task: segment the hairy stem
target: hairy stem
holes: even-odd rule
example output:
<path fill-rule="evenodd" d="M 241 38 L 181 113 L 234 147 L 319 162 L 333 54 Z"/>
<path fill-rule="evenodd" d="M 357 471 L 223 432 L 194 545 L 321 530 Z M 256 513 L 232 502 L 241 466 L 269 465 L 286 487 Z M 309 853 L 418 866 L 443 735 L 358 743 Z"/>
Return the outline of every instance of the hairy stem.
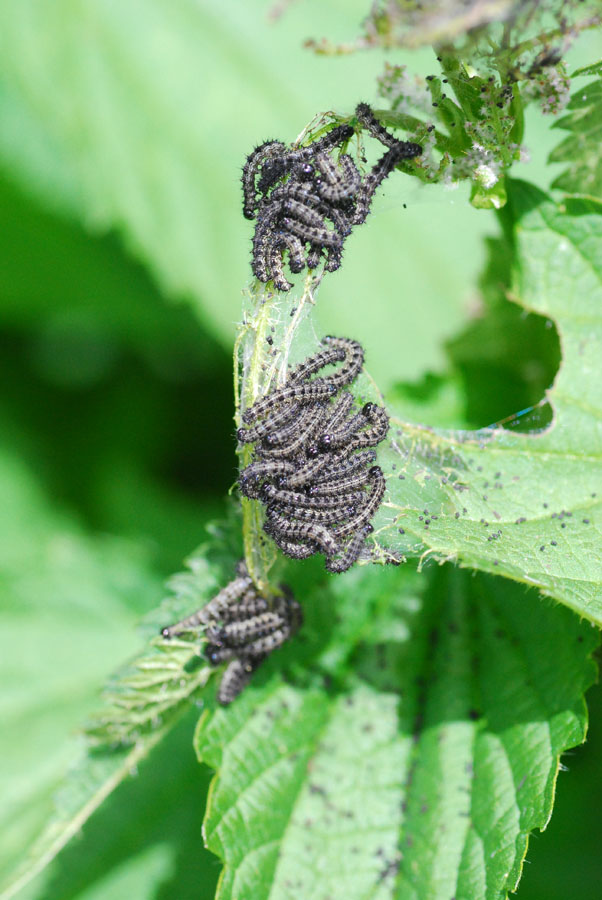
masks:
<path fill-rule="evenodd" d="M 243 320 L 239 328 L 234 347 L 235 418 L 237 427 L 241 425 L 243 412 L 273 388 L 282 385 L 286 379 L 289 358 L 294 338 L 300 326 L 307 321 L 307 315 L 314 302 L 314 296 L 321 279 L 321 274 L 309 273 L 301 287 L 301 293 L 292 291 L 286 295 L 277 293 L 257 280 L 246 294 L 243 306 Z M 258 501 L 242 498 L 243 532 L 243 544 L 246 563 L 253 581 L 260 590 L 268 591 L 268 574 L 276 558 L 275 546 L 263 534 L 263 509 Z M 253 454 L 252 445 L 244 444 L 238 450 L 241 470 L 251 462 Z"/>

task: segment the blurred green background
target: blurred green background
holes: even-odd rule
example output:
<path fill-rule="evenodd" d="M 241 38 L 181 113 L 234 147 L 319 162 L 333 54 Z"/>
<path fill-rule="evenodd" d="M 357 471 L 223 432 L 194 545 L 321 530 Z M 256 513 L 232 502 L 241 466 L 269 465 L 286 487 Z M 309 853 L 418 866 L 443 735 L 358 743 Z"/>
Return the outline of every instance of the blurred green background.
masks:
<path fill-rule="evenodd" d="M 269 136 L 291 141 L 318 110 L 349 113 L 360 99 L 376 101 L 376 79 L 386 58 L 427 74 L 434 54 L 369 53 L 335 59 L 312 56 L 301 44 L 309 36 L 351 40 L 366 9 L 361 0 L 298 1 L 277 21 L 270 20 L 270 3 L 196 0 L 57 3 L 0 2 L 0 368 L 0 581 L 1 751 L 0 876 L 8 873 L 49 817 L 54 791 L 78 750 L 77 727 L 94 707 L 104 678 L 140 646 L 135 623 L 162 598 L 162 583 L 203 538 L 205 523 L 223 513 L 235 475 L 231 347 L 249 269 L 250 226 L 240 215 L 239 170 L 249 149 Z M 484 238 L 498 234 L 494 215 L 468 207 L 465 192 L 423 187 L 401 177 L 391 178 L 368 223 L 349 240 L 344 267 L 321 288 L 318 316 L 324 331 L 362 337 L 371 371 L 384 391 L 404 380 L 397 393 L 415 420 L 454 426 L 487 424 L 538 400 L 556 370 L 559 350 L 553 329 L 502 304 L 495 290 L 478 288 L 488 254 Z M 208 774 L 199 770 L 190 747 L 193 713 L 91 820 L 77 840 L 19 897 L 39 900 L 212 897 L 220 865 L 201 849 L 200 829 Z M 561 776 L 557 806 L 548 834 L 533 839 L 520 896 L 529 900 L 597 900 L 602 879 L 598 823 L 602 742 L 599 688 L 591 692 L 592 739 L 568 761 L 571 774 Z M 535 112 L 525 133 L 533 161 L 516 174 L 546 188 L 559 167 L 544 167 L 547 154 L 559 139 Z M 593 61 L 600 48 L 593 37 L 579 45 L 577 63 Z M 489 263 L 504 281 L 504 247 L 495 243 Z"/>

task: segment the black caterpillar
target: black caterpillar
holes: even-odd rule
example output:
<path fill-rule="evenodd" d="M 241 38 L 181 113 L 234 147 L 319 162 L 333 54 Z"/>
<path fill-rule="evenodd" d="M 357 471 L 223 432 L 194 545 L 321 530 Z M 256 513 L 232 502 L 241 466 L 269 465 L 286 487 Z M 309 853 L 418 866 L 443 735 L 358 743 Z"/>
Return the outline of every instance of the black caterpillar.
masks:
<path fill-rule="evenodd" d="M 228 662 L 219 685 L 217 699 L 221 705 L 228 705 L 235 699 L 249 682 L 253 673 L 264 659 L 293 635 L 302 624 L 302 610 L 286 586 L 281 586 L 282 596 L 268 598 L 257 592 L 243 560 L 237 564 L 236 577 L 227 585 L 207 604 L 194 614 L 162 630 L 161 635 L 167 640 L 178 634 L 204 626 L 207 643 L 205 654 L 209 662 L 215 666 Z"/>
<path fill-rule="evenodd" d="M 253 241 L 252 272 L 262 282 L 272 281 L 278 291 L 288 291 L 292 286 L 284 274 L 284 255 L 288 252 L 288 265 L 291 273 L 300 273 L 304 268 L 313 269 L 325 258 L 325 269 L 332 272 L 340 268 L 344 241 L 355 225 L 362 224 L 367 218 L 375 192 L 399 162 L 419 156 L 423 148 L 416 143 L 399 141 L 380 124 L 368 104 L 360 103 L 355 110 L 358 124 L 389 149 L 363 178 L 352 157 L 341 151 L 336 159 L 331 155 L 334 150 L 342 150 L 355 132 L 349 124 L 336 126 L 327 134 L 305 147 L 291 148 L 279 141 L 268 141 L 256 148 L 248 157 L 243 168 L 243 213 L 246 218 L 257 220 Z"/>
<path fill-rule="evenodd" d="M 364 353 L 360 343 L 346 338 L 325 337 L 322 342 L 325 347 L 292 370 L 283 386 L 270 392 L 245 411 L 242 418 L 245 425 L 238 430 L 238 440 L 243 443 L 255 442 L 255 458 L 239 475 L 240 490 L 247 497 L 261 500 L 266 508 L 264 530 L 287 556 L 302 560 L 316 553 L 325 554 L 327 572 L 343 573 L 356 562 L 372 529 L 370 522 L 382 501 L 385 490 L 385 480 L 381 469 L 373 464 L 376 458 L 373 448 L 386 438 L 390 421 L 385 409 L 369 402 L 357 411 L 353 395 L 342 389 L 356 378 L 363 366 Z M 339 365 L 330 376 L 317 375 L 325 366 Z"/>

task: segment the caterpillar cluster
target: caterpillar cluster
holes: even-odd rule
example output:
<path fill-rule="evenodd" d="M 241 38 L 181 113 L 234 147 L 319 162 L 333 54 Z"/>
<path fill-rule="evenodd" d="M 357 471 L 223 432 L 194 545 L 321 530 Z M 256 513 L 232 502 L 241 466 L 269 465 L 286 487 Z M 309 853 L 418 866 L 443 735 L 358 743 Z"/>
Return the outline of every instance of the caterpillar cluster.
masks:
<path fill-rule="evenodd" d="M 302 624 L 302 610 L 286 586 L 281 586 L 282 596 L 268 598 L 260 593 L 254 585 L 244 562 L 240 561 L 237 566 L 236 577 L 203 607 L 192 615 L 162 630 L 161 634 L 167 639 L 184 632 L 204 627 L 207 640 L 205 654 L 211 665 L 216 666 L 229 662 L 220 681 L 217 696 L 220 705 L 228 705 L 240 694 L 261 662 L 272 652 L 283 644 Z"/>
<path fill-rule="evenodd" d="M 357 560 L 372 529 L 370 522 L 382 501 L 385 490 L 385 480 L 381 469 L 373 464 L 376 458 L 374 449 L 388 434 L 389 420 L 386 410 L 373 403 L 365 403 L 360 410 L 354 409 L 355 400 L 352 394 L 342 389 L 356 378 L 363 366 L 364 354 L 360 343 L 346 338 L 325 337 L 322 342 L 325 348 L 290 371 L 285 385 L 268 393 L 243 413 L 244 426 L 238 430 L 239 442 L 254 443 L 255 459 L 240 473 L 239 486 L 244 496 L 262 500 L 266 508 L 264 530 L 288 557 L 302 560 L 316 553 L 325 554 L 327 572 L 343 573 Z M 342 364 L 328 376 L 311 377 L 331 364 Z"/>
<path fill-rule="evenodd" d="M 422 153 L 421 145 L 398 140 L 380 125 L 367 103 L 360 103 L 356 109 L 357 123 L 388 148 L 367 175 L 362 176 L 351 156 L 342 151 L 335 160 L 332 153 L 343 148 L 355 132 L 350 124 L 339 125 L 307 147 L 291 148 L 279 141 L 268 141 L 255 148 L 244 163 L 242 181 L 244 198 L 243 213 L 247 219 L 257 219 L 253 241 L 252 272 L 262 282 L 272 281 L 277 291 L 288 291 L 292 286 L 284 272 L 285 253 L 291 273 L 300 273 L 304 268 L 315 269 L 324 257 L 326 271 L 335 271 L 341 266 L 343 245 L 353 226 L 363 223 L 367 218 L 372 200 L 377 189 L 400 161 L 414 158 Z"/>

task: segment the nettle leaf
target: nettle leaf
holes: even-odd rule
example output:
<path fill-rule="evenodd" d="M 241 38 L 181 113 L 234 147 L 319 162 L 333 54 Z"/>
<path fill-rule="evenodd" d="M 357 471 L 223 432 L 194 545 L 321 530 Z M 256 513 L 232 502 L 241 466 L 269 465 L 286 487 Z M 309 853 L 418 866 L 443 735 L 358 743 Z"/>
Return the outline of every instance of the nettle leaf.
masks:
<path fill-rule="evenodd" d="M 21 890 L 46 869 L 75 836 L 79 835 L 86 822 L 102 805 L 117 787 L 137 772 L 137 767 L 147 758 L 153 749 L 166 735 L 169 729 L 162 728 L 146 735 L 133 746 L 124 746 L 107 753 L 97 755 L 80 745 L 79 759 L 73 762 L 58 790 L 54 790 L 48 799 L 52 800 L 51 810 L 46 813 L 47 820 L 41 832 L 31 845 L 19 848 L 21 854 L 17 867 L 3 885 L 3 900 L 20 895 Z"/>
<path fill-rule="evenodd" d="M 0 737 L 2 808 L 0 812 L 0 828 L 4 836 L 0 853 L 0 880 L 3 889 L 9 879 L 15 891 L 25 870 L 26 880 L 55 854 L 58 844 L 42 840 L 37 851 L 15 877 L 14 868 L 40 836 L 53 813 L 53 797 L 66 772 L 81 757 L 81 742 L 73 733 L 95 705 L 98 688 L 112 668 L 136 649 L 135 624 L 142 613 L 160 597 L 160 581 L 141 547 L 132 542 L 108 538 L 89 538 L 71 518 L 52 509 L 25 465 L 5 450 L 0 456 L 0 604 L 3 612 L 0 633 L 0 665 L 2 672 L 2 726 Z M 78 820 L 72 817 L 62 825 L 73 834 L 78 830 Z M 94 796 L 95 788 L 89 786 L 81 808 Z M 87 779 L 95 779 L 92 762 Z"/>
<path fill-rule="evenodd" d="M 160 607 L 145 619 L 145 631 L 150 638 L 144 651 L 112 677 L 104 692 L 105 707 L 88 723 L 87 732 L 93 743 L 108 747 L 114 745 L 137 745 L 149 735 L 169 729 L 173 723 L 189 706 L 192 701 L 198 699 L 212 672 L 200 654 L 201 640 L 174 637 L 167 641 L 159 635 L 162 628 L 201 608 L 229 579 L 236 557 L 231 554 L 229 544 L 233 535 L 232 530 L 213 524 L 208 529 L 213 535 L 213 545 L 203 544 L 186 560 L 187 570 L 172 577 L 168 583 L 169 595 Z"/>
<path fill-rule="evenodd" d="M 106 693 L 104 708 L 89 722 L 87 740 L 82 736 L 75 745 L 68 774 L 45 812 L 47 821 L 7 884 L 7 897 L 13 896 L 46 867 L 80 830 L 86 821 L 167 735 L 193 702 L 201 703 L 200 692 L 209 679 L 210 670 L 198 656 L 198 642 L 174 640 L 166 642 L 154 636 L 141 654 L 110 680 Z M 147 617 L 145 627 L 147 635 L 157 635 L 161 627 L 202 606 L 224 582 L 224 571 L 231 570 L 234 558 L 230 544 L 234 539 L 233 528 L 227 532 L 213 526 L 213 547 L 203 546 L 188 560 L 188 571 L 175 576 L 169 583 L 170 595 L 159 608 Z M 133 620 L 126 629 L 121 618 L 108 629 L 106 640 L 115 641 L 116 624 L 127 634 L 133 634 Z M 92 593 L 88 583 L 82 595 Z M 93 686 L 94 694 L 98 685 L 98 677 Z M 73 622 L 67 632 L 73 634 Z M 51 796 L 57 786 L 52 784 Z M 45 673 L 42 680 L 50 681 Z"/>
<path fill-rule="evenodd" d="M 571 78 L 579 76 L 598 75 L 602 74 L 602 60 L 595 63 L 579 68 L 571 73 Z"/>
<path fill-rule="evenodd" d="M 60 328 L 56 323 L 60 318 L 64 332 L 73 333 L 86 327 L 93 336 L 101 335 L 102 339 L 131 349 L 144 359 L 151 353 L 167 354 L 174 345 L 188 359 L 209 366 L 215 363 L 217 354 L 215 344 L 199 326 L 188 307 L 169 307 L 146 271 L 128 256 L 114 236 L 92 239 L 83 227 L 45 210 L 11 183 L 0 174 L 0 229 L 4 235 L 0 250 L 0 311 L 2 327 L 33 327 Z M 79 373 L 70 358 L 63 363 L 74 381 Z M 78 279 L 73 279 L 73 268 L 78 265 Z"/>
<path fill-rule="evenodd" d="M 571 133 L 550 153 L 548 161 L 552 163 L 569 163 L 569 167 L 553 181 L 552 187 L 571 193 L 591 195 L 595 197 L 602 197 L 602 166 L 599 149 L 602 138 L 602 79 L 587 85 L 574 93 L 566 108 L 571 111 L 552 126 Z M 596 74 L 591 66 L 592 71 L 582 71 L 574 74 Z"/>
<path fill-rule="evenodd" d="M 191 743 L 196 711 L 190 710 L 144 761 L 131 770 L 131 775 L 123 781 L 86 823 L 78 835 L 27 890 L 18 894 L 19 900 L 76 900 L 97 900 L 101 898 L 145 898 L 157 900 L 212 900 L 219 871 L 218 863 L 213 854 L 200 848 L 201 820 L 198 811 L 204 807 L 210 774 L 199 767 Z"/>
<path fill-rule="evenodd" d="M 539 588 L 593 622 L 602 623 L 602 564 L 599 553 L 602 524 L 602 419 L 598 372 L 602 346 L 602 204 L 588 200 L 571 199 L 560 208 L 536 188 L 517 182 L 512 187 L 512 201 L 517 222 L 514 299 L 525 308 L 557 322 L 563 358 L 556 380 L 546 396 L 554 411 L 553 424 L 537 433 L 518 434 L 496 427 L 473 432 L 451 432 L 394 421 L 388 445 L 378 458 L 388 477 L 388 497 L 375 519 L 375 541 L 388 552 L 458 560 L 463 565 L 498 573 Z"/>
<path fill-rule="evenodd" d="M 217 894 L 217 900 L 302 897 L 386 898 L 499 900 L 517 886 L 530 830 L 545 827 L 551 811 L 561 752 L 584 740 L 586 719 L 582 693 L 596 678 L 590 655 L 598 640 L 596 631 L 565 610 L 525 596 L 524 588 L 512 582 L 446 568 L 419 577 L 409 569 L 356 570 L 340 578 L 293 585 L 304 606 L 307 621 L 298 641 L 274 655 L 230 708 L 202 714 L 195 741 L 200 759 L 219 770 L 212 787 L 204 829 L 207 846 L 225 861 Z M 275 669 L 283 664 L 288 675 L 284 682 Z"/>

